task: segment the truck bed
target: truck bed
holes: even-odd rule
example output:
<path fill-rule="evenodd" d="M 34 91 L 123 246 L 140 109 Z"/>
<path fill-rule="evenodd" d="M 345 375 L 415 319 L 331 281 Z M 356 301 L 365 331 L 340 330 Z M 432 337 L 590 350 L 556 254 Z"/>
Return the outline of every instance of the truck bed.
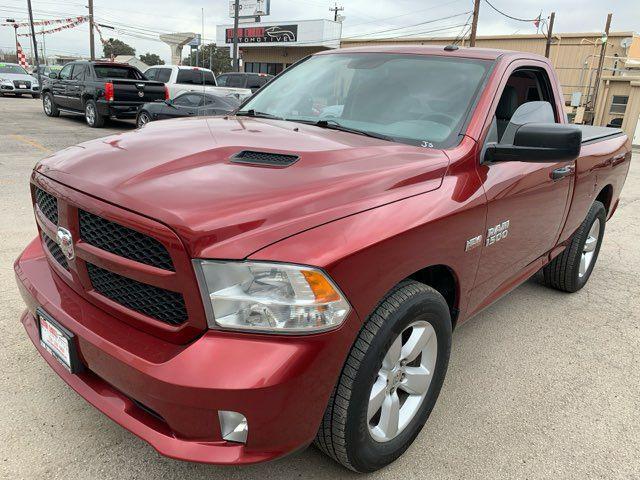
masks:
<path fill-rule="evenodd" d="M 621 129 L 608 127 L 585 125 L 574 125 L 582 131 L 582 144 L 589 143 L 621 135 L 624 133 Z"/>

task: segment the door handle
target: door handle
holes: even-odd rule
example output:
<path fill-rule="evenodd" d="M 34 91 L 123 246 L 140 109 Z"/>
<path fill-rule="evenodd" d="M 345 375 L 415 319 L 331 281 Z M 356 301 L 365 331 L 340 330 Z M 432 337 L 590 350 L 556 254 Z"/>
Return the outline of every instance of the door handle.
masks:
<path fill-rule="evenodd" d="M 553 170 L 550 174 L 550 178 L 554 181 L 556 181 L 560 180 L 565 177 L 571 175 L 573 172 L 573 168 L 570 166 L 566 166 L 564 167 L 558 168 Z"/>

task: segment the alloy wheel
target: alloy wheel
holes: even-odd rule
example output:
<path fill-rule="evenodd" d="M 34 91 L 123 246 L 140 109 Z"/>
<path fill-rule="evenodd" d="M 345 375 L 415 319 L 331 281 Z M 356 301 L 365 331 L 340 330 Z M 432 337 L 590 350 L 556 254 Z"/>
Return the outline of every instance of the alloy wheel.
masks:
<path fill-rule="evenodd" d="M 378 442 L 387 442 L 398 436 L 416 416 L 428 392 L 436 365 L 438 344 L 436 332 L 431 324 L 425 321 L 417 321 L 406 327 L 394 340 L 386 354 L 370 393 L 367 416 L 369 431 L 373 439 Z"/>
<path fill-rule="evenodd" d="M 85 113 L 86 121 L 90 126 L 94 124 L 95 120 L 95 110 L 92 104 L 90 103 L 86 105 Z"/>
<path fill-rule="evenodd" d="M 43 100 L 44 104 L 44 109 L 46 114 L 49 115 L 52 113 L 52 106 L 51 99 L 49 95 L 46 95 Z"/>
<path fill-rule="evenodd" d="M 584 245 L 580 261 L 579 272 L 578 271 L 579 278 L 582 278 L 587 272 L 592 264 L 599 239 L 600 229 L 600 220 L 596 218 L 590 230 Z"/>

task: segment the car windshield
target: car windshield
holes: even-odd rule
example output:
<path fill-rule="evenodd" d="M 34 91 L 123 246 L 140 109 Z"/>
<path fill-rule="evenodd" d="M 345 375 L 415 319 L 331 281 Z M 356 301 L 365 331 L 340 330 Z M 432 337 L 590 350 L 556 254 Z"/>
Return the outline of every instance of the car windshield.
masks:
<path fill-rule="evenodd" d="M 26 70 L 20 66 L 16 65 L 4 64 L 0 63 L 0 74 L 4 73 L 5 74 L 27 74 Z"/>
<path fill-rule="evenodd" d="M 356 130 L 410 144 L 443 148 L 454 143 L 480 88 L 491 63 L 483 60 L 419 55 L 376 53 L 338 53 L 314 56 L 281 74 L 265 86 L 238 113 L 251 115 L 277 117 L 293 121 L 315 123 L 330 128 Z"/>

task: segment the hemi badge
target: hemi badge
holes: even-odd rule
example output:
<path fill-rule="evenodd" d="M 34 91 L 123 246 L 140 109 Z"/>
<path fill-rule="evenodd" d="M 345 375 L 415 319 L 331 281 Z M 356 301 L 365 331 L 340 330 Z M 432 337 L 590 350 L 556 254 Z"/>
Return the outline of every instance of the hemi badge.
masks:
<path fill-rule="evenodd" d="M 477 247 L 481 244 L 482 240 L 482 235 L 478 235 L 478 236 L 472 238 L 468 240 L 467 240 L 466 244 L 465 251 L 469 251 Z"/>

